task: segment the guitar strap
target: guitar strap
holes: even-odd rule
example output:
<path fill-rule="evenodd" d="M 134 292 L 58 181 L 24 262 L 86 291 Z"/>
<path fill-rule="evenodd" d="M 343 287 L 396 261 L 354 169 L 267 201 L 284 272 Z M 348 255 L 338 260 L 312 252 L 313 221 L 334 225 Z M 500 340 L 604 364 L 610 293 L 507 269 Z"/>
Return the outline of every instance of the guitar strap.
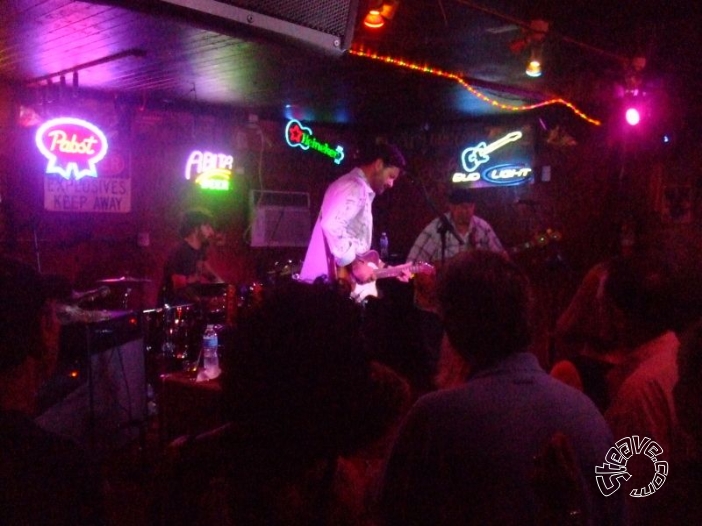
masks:
<path fill-rule="evenodd" d="M 322 234 L 323 239 L 324 243 L 325 254 L 328 272 L 328 277 L 330 281 L 336 281 L 338 278 L 337 267 L 335 258 L 331 252 L 326 236 L 327 235 Z"/>
<path fill-rule="evenodd" d="M 476 249 L 477 247 L 477 239 L 476 230 L 474 226 L 471 226 L 468 236 L 468 244 L 472 249 Z"/>

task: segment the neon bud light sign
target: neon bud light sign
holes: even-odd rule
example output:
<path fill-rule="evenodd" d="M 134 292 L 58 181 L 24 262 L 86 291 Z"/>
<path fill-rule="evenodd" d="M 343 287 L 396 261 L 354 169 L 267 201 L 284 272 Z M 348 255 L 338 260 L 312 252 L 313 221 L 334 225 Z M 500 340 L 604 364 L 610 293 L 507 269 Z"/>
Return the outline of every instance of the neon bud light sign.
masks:
<path fill-rule="evenodd" d="M 185 179 L 189 180 L 194 178 L 194 182 L 204 189 L 223 191 L 230 190 L 234 159 L 231 155 L 206 151 L 194 150 L 190 154 L 186 163 L 185 172 Z"/>
<path fill-rule="evenodd" d="M 57 174 L 68 180 L 72 173 L 77 181 L 85 176 L 98 177 L 96 164 L 105 157 L 108 149 L 107 139 L 101 130 L 91 123 L 80 119 L 63 117 L 50 120 L 43 124 L 37 131 L 35 141 L 38 149 L 48 161 L 46 174 Z"/>
<path fill-rule="evenodd" d="M 532 175 L 532 169 L 519 162 L 496 164 L 490 159 L 490 154 L 496 152 L 511 143 L 520 141 L 524 134 L 520 131 L 513 131 L 488 144 L 484 141 L 464 149 L 461 155 L 461 164 L 464 171 L 453 173 L 452 182 L 457 183 L 476 183 L 482 179 L 490 185 L 504 185 L 504 186 L 521 184 L 527 181 Z M 482 173 L 477 170 L 481 169 Z"/>
<path fill-rule="evenodd" d="M 314 137 L 311 129 L 302 125 L 298 120 L 291 119 L 286 126 L 285 132 L 285 136 L 287 144 L 292 147 L 298 147 L 304 150 L 312 149 L 333 159 L 335 164 L 340 164 L 345 157 L 343 147 L 339 145 L 334 148 L 330 147 L 328 143 L 324 143 L 320 142 Z"/>
<path fill-rule="evenodd" d="M 499 139 L 489 144 L 484 141 L 475 146 L 466 148 L 462 153 L 461 159 L 464 170 L 469 173 L 475 172 L 479 166 L 490 161 L 489 154 L 512 142 L 517 141 L 522 138 L 522 132 L 516 131 L 510 133 Z"/>

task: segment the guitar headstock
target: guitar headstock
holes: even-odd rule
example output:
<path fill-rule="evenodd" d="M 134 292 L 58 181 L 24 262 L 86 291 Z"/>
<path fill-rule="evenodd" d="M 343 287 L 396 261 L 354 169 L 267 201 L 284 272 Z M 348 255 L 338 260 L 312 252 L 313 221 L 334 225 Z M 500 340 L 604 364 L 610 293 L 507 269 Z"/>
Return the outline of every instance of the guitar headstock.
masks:
<path fill-rule="evenodd" d="M 435 274 L 436 270 L 432 264 L 424 262 L 418 262 L 413 264 L 410 271 L 414 274 Z"/>
<path fill-rule="evenodd" d="M 550 244 L 560 242 L 563 236 L 561 232 L 551 228 L 547 228 L 545 231 L 538 232 L 527 241 L 523 243 L 516 245 L 508 251 L 512 254 L 516 254 L 527 250 L 534 249 L 544 248 Z"/>

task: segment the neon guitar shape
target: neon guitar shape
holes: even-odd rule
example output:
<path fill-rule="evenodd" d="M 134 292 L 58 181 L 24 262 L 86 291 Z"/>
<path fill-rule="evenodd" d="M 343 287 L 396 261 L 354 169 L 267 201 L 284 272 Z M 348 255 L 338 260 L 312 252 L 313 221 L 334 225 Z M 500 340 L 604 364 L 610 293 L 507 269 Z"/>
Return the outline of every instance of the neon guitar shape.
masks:
<path fill-rule="evenodd" d="M 500 139 L 488 144 L 484 141 L 473 147 L 466 148 L 462 154 L 462 163 L 465 170 L 468 173 L 474 172 L 481 164 L 487 163 L 490 159 L 488 154 L 493 152 L 507 144 L 521 139 L 523 135 L 521 131 L 517 131 L 509 133 Z"/>
<path fill-rule="evenodd" d="M 408 263 L 391 267 L 380 267 L 380 259 L 378 254 L 375 250 L 371 250 L 363 254 L 358 255 L 357 258 L 363 261 L 374 270 L 373 275 L 373 280 L 367 283 L 358 283 L 351 272 L 345 267 L 337 269 L 337 276 L 348 281 L 352 287 L 351 298 L 357 302 L 360 303 L 370 296 L 378 297 L 378 292 L 375 280 L 380 279 L 400 276 L 404 271 L 408 271 L 413 274 L 432 274 L 436 271 L 431 264 L 419 262 L 420 263 Z"/>
<path fill-rule="evenodd" d="M 297 119 L 291 119 L 286 126 L 285 132 L 285 136 L 287 144 L 292 147 L 298 147 L 305 151 L 311 148 L 333 159 L 335 164 L 340 164 L 343 160 L 345 156 L 343 147 L 339 145 L 333 148 L 326 143 L 321 142 L 313 137 L 313 133 L 311 128 L 303 126 Z"/>

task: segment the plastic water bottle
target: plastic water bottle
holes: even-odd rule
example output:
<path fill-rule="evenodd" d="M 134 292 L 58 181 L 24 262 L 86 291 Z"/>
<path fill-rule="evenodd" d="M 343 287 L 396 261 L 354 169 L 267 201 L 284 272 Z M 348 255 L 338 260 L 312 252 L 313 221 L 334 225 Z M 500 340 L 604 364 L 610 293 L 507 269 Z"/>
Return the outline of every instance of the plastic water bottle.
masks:
<path fill-rule="evenodd" d="M 219 364 L 218 351 L 218 336 L 213 325 L 208 324 L 202 338 L 202 350 L 204 370 L 205 375 L 210 379 L 217 378 L 221 372 Z"/>
<path fill-rule="evenodd" d="M 389 253 L 389 240 L 387 235 L 384 231 L 380 236 L 379 242 L 380 252 L 380 256 L 381 260 L 387 260 Z"/>

